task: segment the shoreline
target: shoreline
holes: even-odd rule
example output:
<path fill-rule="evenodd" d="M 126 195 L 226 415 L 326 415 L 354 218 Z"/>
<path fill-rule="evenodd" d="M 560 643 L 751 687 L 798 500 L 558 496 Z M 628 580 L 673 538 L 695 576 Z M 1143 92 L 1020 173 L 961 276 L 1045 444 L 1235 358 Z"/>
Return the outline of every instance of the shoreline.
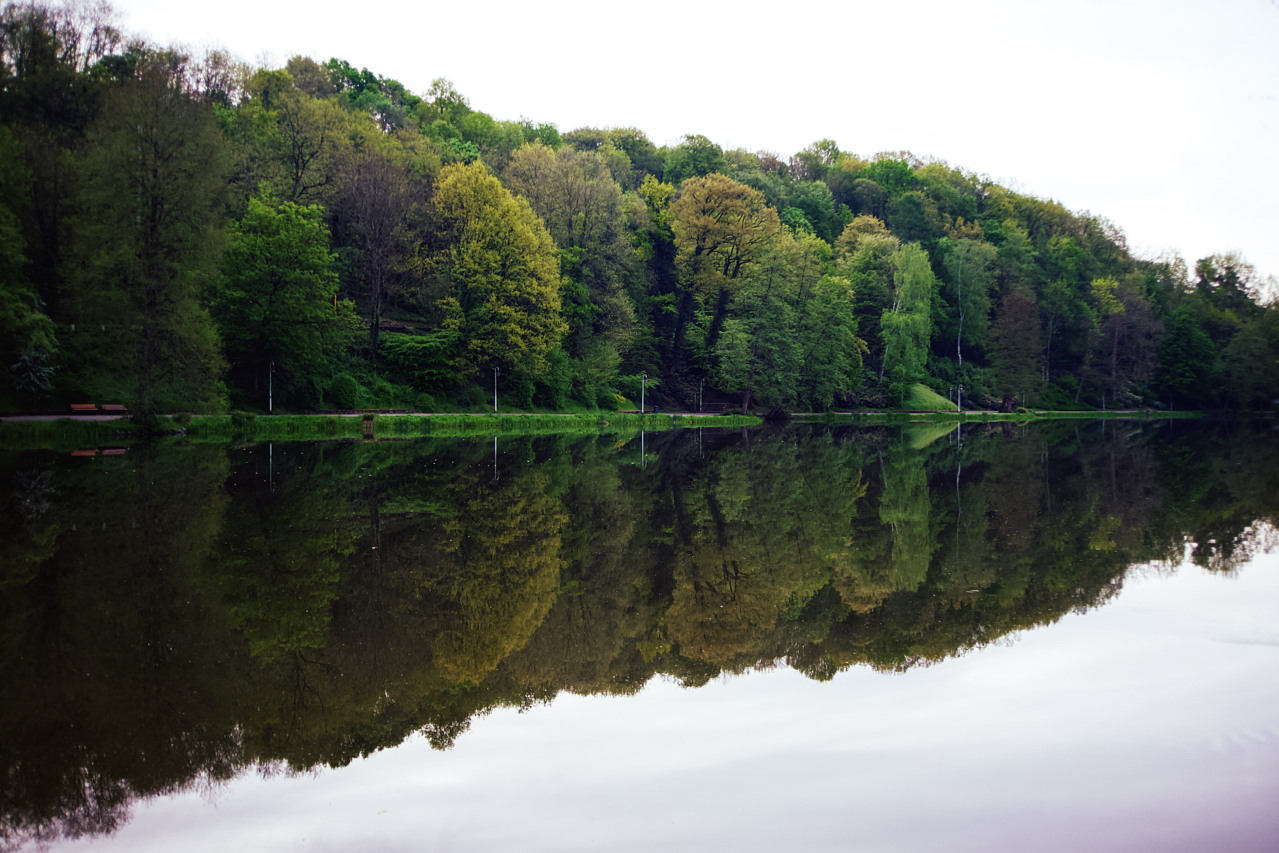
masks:
<path fill-rule="evenodd" d="M 365 440 L 572 433 L 615 433 L 695 428 L 750 428 L 765 424 L 762 417 L 678 412 L 645 415 L 602 412 L 597 414 L 577 413 L 451 413 L 280 415 L 245 414 L 194 416 L 182 422 L 166 415 L 159 418 L 160 433 L 144 434 L 129 419 L 106 413 L 71 415 L 0 415 L 0 450 L 71 450 L 181 439 L 201 443 L 247 443 L 263 441 Z M 878 410 L 792 414 L 789 419 L 799 423 L 863 425 L 906 425 L 916 423 L 1026 423 L 1059 420 L 1157 420 L 1210 418 L 1217 414 L 1229 417 L 1275 417 L 1273 412 L 1243 413 L 1216 413 L 1192 411 L 1122 410 L 1101 412 L 1036 410 L 1014 413 L 977 410 L 960 413 Z"/>
<path fill-rule="evenodd" d="M 455 413 L 303 415 L 262 415 L 239 413 L 229 415 L 195 416 L 181 422 L 169 416 L 159 417 L 159 433 L 145 434 L 128 419 L 104 414 L 71 416 L 35 415 L 0 416 L 0 450 L 74 449 L 180 439 L 204 443 L 237 443 L 261 441 L 451 437 L 572 433 L 607 433 L 653 431 L 701 427 L 742 428 L 762 425 L 763 419 L 753 416 L 668 413 L 639 415 L 608 412 L 596 414 Z"/>

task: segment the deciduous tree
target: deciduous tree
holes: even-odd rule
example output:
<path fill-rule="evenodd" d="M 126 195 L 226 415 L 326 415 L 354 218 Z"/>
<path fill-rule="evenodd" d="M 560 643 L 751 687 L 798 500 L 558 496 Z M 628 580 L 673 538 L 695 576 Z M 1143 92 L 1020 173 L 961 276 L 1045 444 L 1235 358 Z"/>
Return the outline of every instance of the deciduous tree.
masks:
<path fill-rule="evenodd" d="M 558 253 L 550 236 L 526 200 L 515 198 L 479 164 L 453 164 L 442 170 L 432 204 L 444 247 L 434 261 L 451 286 L 441 303 L 446 327 L 460 332 L 465 343 L 456 366 L 471 375 L 496 365 L 517 366 L 535 376 L 547 369 L 547 354 L 558 345 L 567 329 L 561 311 Z"/>
<path fill-rule="evenodd" d="M 268 197 L 250 199 L 245 217 L 231 226 L 221 286 L 214 308 L 229 358 L 252 373 L 255 390 L 260 384 L 271 361 L 290 373 L 301 375 L 314 371 L 343 350 L 345 343 L 359 325 L 350 300 L 337 301 L 338 280 L 322 210 L 316 206 L 300 206 L 290 201 L 277 201 Z"/>
<path fill-rule="evenodd" d="M 101 116 L 90 130 L 83 166 L 74 279 L 80 321 L 110 328 L 133 384 L 133 405 L 143 411 L 152 411 L 163 397 L 175 405 L 220 406 L 220 377 L 225 365 L 204 296 L 217 268 L 227 157 L 210 107 L 192 98 L 167 67 L 149 65 L 132 80 L 106 93 Z"/>

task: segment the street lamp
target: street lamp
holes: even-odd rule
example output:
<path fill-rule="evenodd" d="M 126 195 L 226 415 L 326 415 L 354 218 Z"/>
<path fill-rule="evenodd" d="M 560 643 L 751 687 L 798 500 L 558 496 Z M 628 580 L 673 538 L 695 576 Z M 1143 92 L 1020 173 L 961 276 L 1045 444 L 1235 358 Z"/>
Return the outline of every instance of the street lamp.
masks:
<path fill-rule="evenodd" d="M 494 371 L 494 413 L 497 414 L 498 410 L 498 379 L 500 372 L 500 368 L 495 366 Z"/>
<path fill-rule="evenodd" d="M 643 372 L 642 377 L 641 406 L 640 413 L 641 415 L 645 414 L 645 398 L 647 375 Z"/>
<path fill-rule="evenodd" d="M 274 363 L 272 360 L 270 363 L 268 378 L 268 414 L 273 413 L 273 371 Z"/>
<path fill-rule="evenodd" d="M 958 386 L 957 401 L 958 412 L 962 415 L 962 400 L 963 386 L 962 384 Z"/>

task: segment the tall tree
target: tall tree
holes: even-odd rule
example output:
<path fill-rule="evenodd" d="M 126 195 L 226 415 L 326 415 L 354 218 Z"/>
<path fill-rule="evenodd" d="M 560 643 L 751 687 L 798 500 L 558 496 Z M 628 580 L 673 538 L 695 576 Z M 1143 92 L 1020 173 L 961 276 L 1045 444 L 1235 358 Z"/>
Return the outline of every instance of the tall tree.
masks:
<path fill-rule="evenodd" d="M 547 371 L 547 355 L 558 345 L 567 328 L 561 314 L 559 261 L 552 238 L 526 201 L 513 196 L 479 163 L 449 165 L 442 170 L 432 202 L 443 248 L 433 262 L 448 284 L 447 294 L 440 301 L 446 327 L 460 332 L 465 343 L 456 366 L 469 376 L 502 364 L 535 376 Z"/>
<path fill-rule="evenodd" d="M 988 293 L 993 280 L 993 269 L 998 251 L 990 244 L 969 239 L 960 239 L 950 243 L 944 262 L 949 277 L 948 288 L 954 301 L 956 317 L 956 358 L 961 377 L 963 368 L 963 341 L 966 333 L 970 341 L 979 342 L 983 340 L 989 323 L 990 305 Z"/>
<path fill-rule="evenodd" d="M 79 320 L 111 329 L 132 380 L 134 406 L 144 412 L 153 411 L 161 400 L 213 409 L 220 405 L 220 377 L 225 365 L 204 297 L 217 268 L 227 159 L 211 108 L 189 96 L 181 79 L 157 62 L 144 67 L 136 78 L 106 93 L 101 115 L 90 130 L 82 170 L 74 281 Z"/>
<path fill-rule="evenodd" d="M 1004 410 L 1011 410 L 1015 399 L 1020 398 L 1024 401 L 1038 387 L 1042 377 L 1039 370 L 1039 359 L 1041 354 L 1039 313 L 1032 294 L 1015 291 L 1004 297 L 991 330 L 991 385 L 1002 398 Z"/>
<path fill-rule="evenodd" d="M 350 300 L 337 301 L 338 280 L 322 210 L 316 206 L 300 206 L 289 201 L 276 201 L 268 197 L 250 199 L 245 217 L 231 227 L 222 281 L 213 309 L 230 359 L 250 374 L 256 391 L 272 362 L 297 378 L 315 370 L 343 350 L 350 333 L 359 325 Z"/>
<path fill-rule="evenodd" d="M 894 258 L 894 297 L 892 307 L 884 312 L 881 318 L 881 327 L 885 343 L 884 370 L 892 385 L 894 393 L 899 399 L 904 399 L 910 385 L 923 379 L 931 332 L 931 307 L 936 280 L 931 270 L 927 253 L 916 243 L 904 245 Z"/>
<path fill-rule="evenodd" d="M 713 350 L 735 283 L 755 262 L 780 232 L 781 227 L 777 212 L 766 204 L 761 193 L 723 175 L 717 173 L 688 179 L 681 185 L 679 197 L 670 205 L 668 217 L 674 236 L 676 255 L 675 261 L 686 296 L 693 295 L 702 303 L 714 301 L 710 325 L 705 338 L 705 349 Z"/>
<path fill-rule="evenodd" d="M 413 203 L 411 192 L 409 170 L 390 140 L 385 140 L 379 145 L 370 145 L 359 159 L 352 163 L 345 177 L 339 213 L 351 244 L 356 252 L 363 281 L 368 314 L 370 318 L 369 337 L 370 357 L 377 363 L 382 311 L 388 297 L 396 288 L 406 264 L 409 248 L 409 213 Z"/>
<path fill-rule="evenodd" d="M 581 341 L 598 334 L 616 353 L 624 352 L 634 334 L 635 312 L 623 285 L 633 272 L 634 253 L 625 224 L 622 192 L 609 170 L 608 162 L 597 153 L 578 151 L 566 146 L 557 152 L 537 142 L 516 151 L 504 175 L 504 183 L 514 194 L 525 197 L 543 222 L 561 252 L 565 280 L 565 312 L 572 334 L 581 330 Z M 586 305 L 569 306 L 571 295 L 578 285 L 585 289 Z"/>
<path fill-rule="evenodd" d="M 27 259 L 18 215 L 28 198 L 31 174 L 21 163 L 17 144 L 8 128 L 0 125 L 0 375 L 7 375 L 20 390 L 43 391 L 51 388 L 52 358 L 56 345 L 52 321 L 40 308 L 39 299 L 26 273 Z"/>
<path fill-rule="evenodd" d="M 1167 398 L 1170 410 L 1180 400 L 1183 405 L 1203 400 L 1208 396 L 1210 379 L 1216 358 L 1216 352 L 1211 340 L 1202 328 L 1193 310 L 1188 306 L 1181 306 L 1173 313 L 1166 323 L 1166 334 L 1159 343 L 1157 377 L 1159 388 Z"/>

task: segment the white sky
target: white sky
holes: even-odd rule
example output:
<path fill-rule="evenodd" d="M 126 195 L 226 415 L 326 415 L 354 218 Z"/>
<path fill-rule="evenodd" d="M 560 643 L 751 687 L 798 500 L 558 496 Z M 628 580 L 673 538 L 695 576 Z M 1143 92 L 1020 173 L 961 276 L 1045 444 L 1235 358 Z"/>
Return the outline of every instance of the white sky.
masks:
<path fill-rule="evenodd" d="M 434 77 L 448 77 L 477 108 L 503 120 L 525 116 L 569 130 L 586 125 L 637 125 L 659 145 L 699 132 L 724 146 L 791 154 L 822 137 L 863 156 L 898 148 L 934 156 L 1076 210 L 1089 210 L 1117 222 L 1141 257 L 1174 249 L 1190 262 L 1214 252 L 1239 250 L 1265 274 L 1279 274 L 1279 168 L 1272 157 L 1279 149 L 1279 4 L 1272 0 L 1198 2 L 1083 0 L 1068 5 L 991 0 L 921 0 L 897 3 L 817 0 L 800 4 L 734 4 L 665 0 L 620 4 L 571 0 L 355 4 L 318 0 L 306 4 L 226 0 L 214 7 L 165 0 L 114 0 L 127 28 L 163 42 L 226 47 L 248 61 L 269 57 L 277 67 L 294 54 L 341 58 L 423 93 Z"/>

